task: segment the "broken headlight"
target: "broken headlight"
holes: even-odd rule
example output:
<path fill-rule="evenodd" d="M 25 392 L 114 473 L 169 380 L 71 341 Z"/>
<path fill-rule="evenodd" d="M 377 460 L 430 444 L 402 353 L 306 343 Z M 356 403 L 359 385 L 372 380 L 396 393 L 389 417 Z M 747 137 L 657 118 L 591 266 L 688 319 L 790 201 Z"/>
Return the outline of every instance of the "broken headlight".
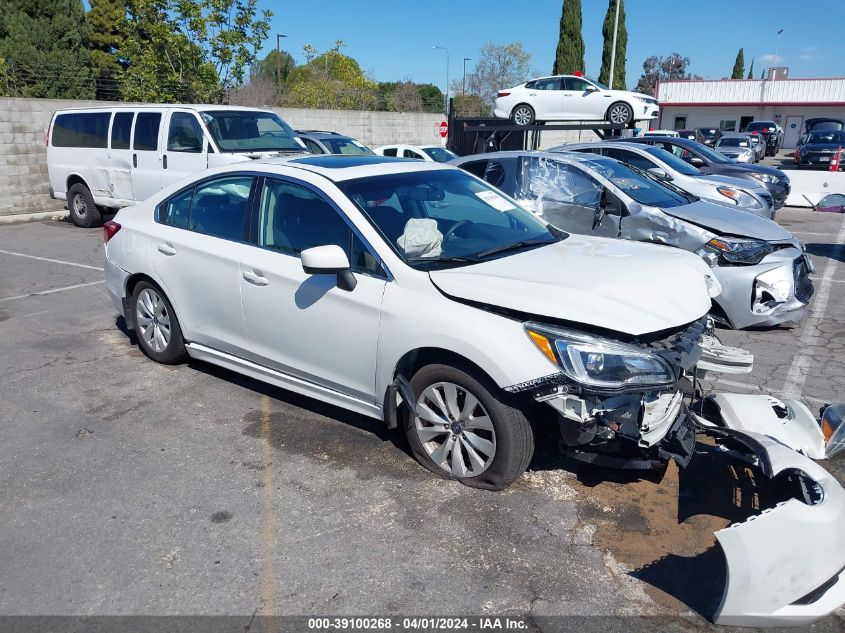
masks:
<path fill-rule="evenodd" d="M 645 387 L 665 387 L 674 383 L 675 377 L 672 367 L 661 357 L 638 347 L 569 330 L 550 327 L 534 323 L 525 323 L 526 333 L 538 349 L 567 376 L 574 381 L 588 387 L 615 389 L 638 386 Z"/>
<path fill-rule="evenodd" d="M 699 254 L 711 253 L 717 255 L 722 262 L 729 265 L 752 265 L 757 264 L 765 257 L 774 251 L 772 245 L 767 242 L 755 239 L 739 238 L 717 237 L 707 242 Z"/>
<path fill-rule="evenodd" d="M 724 186 L 720 186 L 716 189 L 721 195 L 730 200 L 739 207 L 754 209 L 762 209 L 762 204 L 754 196 L 742 190 L 731 187 Z"/>

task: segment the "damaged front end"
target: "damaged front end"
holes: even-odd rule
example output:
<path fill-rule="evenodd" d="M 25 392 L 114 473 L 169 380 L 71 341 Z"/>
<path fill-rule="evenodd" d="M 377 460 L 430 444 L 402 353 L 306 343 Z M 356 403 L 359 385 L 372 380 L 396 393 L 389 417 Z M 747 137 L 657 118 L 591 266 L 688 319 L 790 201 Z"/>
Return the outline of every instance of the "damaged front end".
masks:
<path fill-rule="evenodd" d="M 689 463 L 695 447 L 695 427 L 687 407 L 694 394 L 696 364 L 703 363 L 707 370 L 750 371 L 753 359 L 747 352 L 724 346 L 712 335 L 710 319 L 704 317 L 681 328 L 621 341 L 589 335 L 577 331 L 530 322 L 525 325 L 526 332 L 539 350 L 561 369 L 560 373 L 506 389 L 512 393 L 527 392 L 540 407 L 540 417 L 552 416 L 559 430 L 562 450 L 576 460 L 605 466 L 633 469 L 659 468 L 672 458 L 683 468 Z"/>
<path fill-rule="evenodd" d="M 840 531 L 845 522 L 845 490 L 830 474 L 809 458 L 774 440 L 758 433 L 711 427 L 706 430 L 727 455 L 754 469 L 761 478 L 760 485 L 774 486 L 780 497 L 774 504 L 742 523 L 735 524 L 714 533 L 725 555 L 727 574 L 722 601 L 712 618 L 716 624 L 740 626 L 797 626 L 807 624 L 834 611 L 845 602 L 845 544 Z"/>

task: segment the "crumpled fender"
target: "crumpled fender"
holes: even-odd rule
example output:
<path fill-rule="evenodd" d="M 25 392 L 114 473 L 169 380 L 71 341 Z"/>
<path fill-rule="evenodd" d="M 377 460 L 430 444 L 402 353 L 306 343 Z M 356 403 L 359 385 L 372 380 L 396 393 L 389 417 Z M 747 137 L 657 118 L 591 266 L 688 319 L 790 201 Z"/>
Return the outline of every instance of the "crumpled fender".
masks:
<path fill-rule="evenodd" d="M 821 427 L 809 409 L 803 404 L 795 400 L 779 400 L 771 396 L 759 394 L 739 394 L 715 393 L 705 397 L 703 409 L 705 420 L 698 419 L 704 425 L 714 425 L 746 432 L 751 432 L 770 437 L 787 446 L 813 459 L 824 459 L 826 455 L 825 438 Z"/>
<path fill-rule="evenodd" d="M 845 542 L 841 530 L 845 523 L 845 491 L 833 477 L 817 463 L 768 437 L 752 432 L 721 431 L 757 455 L 757 468 L 765 477 L 774 477 L 786 471 L 803 473 L 805 482 L 813 491 L 811 503 L 792 498 L 741 523 L 732 525 L 715 533 L 726 559 L 727 577 L 722 601 L 714 616 L 714 623 L 739 626 L 801 626 L 830 613 L 845 603 Z"/>

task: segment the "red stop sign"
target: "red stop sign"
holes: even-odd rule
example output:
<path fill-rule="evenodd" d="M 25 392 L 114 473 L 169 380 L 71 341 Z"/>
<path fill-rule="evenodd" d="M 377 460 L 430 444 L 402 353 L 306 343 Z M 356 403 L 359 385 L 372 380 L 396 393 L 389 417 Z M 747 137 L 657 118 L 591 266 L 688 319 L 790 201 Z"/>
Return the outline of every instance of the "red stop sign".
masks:
<path fill-rule="evenodd" d="M 439 133 L 442 138 L 446 138 L 448 135 L 448 124 L 446 121 L 442 121 L 439 126 Z"/>

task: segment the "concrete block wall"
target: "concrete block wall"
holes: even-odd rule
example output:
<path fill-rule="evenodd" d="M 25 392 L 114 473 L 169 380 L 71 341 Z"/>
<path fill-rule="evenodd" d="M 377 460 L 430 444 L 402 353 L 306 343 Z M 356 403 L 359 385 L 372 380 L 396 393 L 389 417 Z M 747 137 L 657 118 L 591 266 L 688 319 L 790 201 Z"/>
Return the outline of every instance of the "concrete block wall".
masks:
<path fill-rule="evenodd" d="M 59 109 L 75 107 L 106 106 L 103 102 L 88 101 L 14 98 L 0 98 L 0 215 L 60 210 L 64 208 L 64 202 L 50 199 L 44 135 L 53 113 Z M 444 117 L 440 114 L 274 108 L 295 129 L 318 129 L 335 131 L 350 135 L 372 147 L 391 143 L 438 144 L 437 126 Z"/>

